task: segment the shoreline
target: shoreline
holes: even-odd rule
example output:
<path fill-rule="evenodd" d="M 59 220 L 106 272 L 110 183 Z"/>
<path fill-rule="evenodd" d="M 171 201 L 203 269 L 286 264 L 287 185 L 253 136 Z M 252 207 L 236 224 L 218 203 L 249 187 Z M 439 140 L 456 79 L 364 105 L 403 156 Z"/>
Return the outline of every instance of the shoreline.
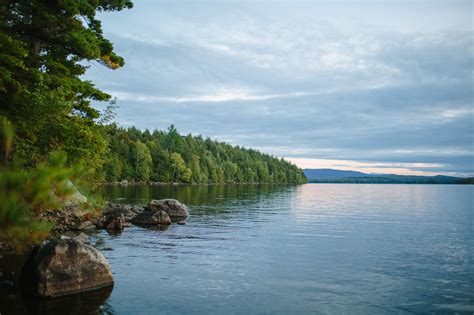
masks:
<path fill-rule="evenodd" d="M 284 183 L 262 182 L 243 182 L 237 183 L 233 182 L 211 183 L 195 183 L 173 182 L 155 182 L 151 181 L 141 182 L 134 182 L 123 181 L 119 182 L 100 182 L 96 185 L 105 186 L 125 186 L 123 187 L 130 186 L 208 186 L 231 185 L 281 185 L 292 186 L 305 184 L 310 182 L 302 183 Z"/>

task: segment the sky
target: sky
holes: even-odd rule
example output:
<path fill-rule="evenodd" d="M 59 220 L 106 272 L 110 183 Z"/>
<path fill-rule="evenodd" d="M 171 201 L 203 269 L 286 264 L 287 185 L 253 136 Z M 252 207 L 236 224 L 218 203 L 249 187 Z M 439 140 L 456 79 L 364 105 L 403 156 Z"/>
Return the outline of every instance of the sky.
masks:
<path fill-rule="evenodd" d="M 125 58 L 125 67 L 113 71 L 91 62 L 86 78 L 118 99 L 117 122 L 124 127 L 136 126 L 141 129 L 165 129 L 173 123 L 182 134 L 199 134 L 236 145 L 254 148 L 284 158 L 304 168 L 335 168 L 375 173 L 474 176 L 474 147 L 473 62 L 474 54 L 473 9 L 471 1 L 178 1 L 135 1 L 133 10 L 100 14 L 105 36 L 113 42 L 116 52 Z M 105 104 L 94 104 L 99 109 Z"/>

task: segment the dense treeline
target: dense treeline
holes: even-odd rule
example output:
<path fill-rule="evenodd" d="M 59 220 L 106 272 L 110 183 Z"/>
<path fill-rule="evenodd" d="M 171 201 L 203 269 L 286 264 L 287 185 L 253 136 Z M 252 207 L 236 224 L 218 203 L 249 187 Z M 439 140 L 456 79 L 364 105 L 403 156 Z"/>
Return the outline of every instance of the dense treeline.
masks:
<path fill-rule="evenodd" d="M 356 177 L 334 178 L 330 178 L 313 179 L 309 181 L 312 183 L 334 183 L 375 184 L 473 184 L 472 178 L 461 178 L 445 176 L 420 176 L 398 175 L 388 175 L 384 176 L 378 176 Z"/>
<path fill-rule="evenodd" d="M 108 182 L 125 180 L 137 182 L 153 181 L 158 182 L 209 183 L 286 183 L 296 184 L 306 182 L 306 178 L 301 170 L 294 165 L 284 160 L 250 149 L 232 146 L 225 143 L 190 135 L 184 136 L 180 135 L 174 126 L 170 126 L 167 131 L 141 131 L 135 128 L 124 129 L 111 125 L 107 131 L 110 152 L 108 160 L 104 166 L 105 178 Z"/>
<path fill-rule="evenodd" d="M 474 177 L 471 177 L 467 178 L 463 178 L 458 180 L 457 183 L 458 184 L 467 184 L 474 185 Z"/>

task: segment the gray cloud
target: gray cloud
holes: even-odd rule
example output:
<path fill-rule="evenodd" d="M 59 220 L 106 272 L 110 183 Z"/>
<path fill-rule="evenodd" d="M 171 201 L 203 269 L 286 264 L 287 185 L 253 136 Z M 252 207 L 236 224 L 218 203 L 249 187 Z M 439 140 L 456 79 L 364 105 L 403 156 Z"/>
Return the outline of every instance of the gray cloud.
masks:
<path fill-rule="evenodd" d="M 115 44 L 117 51 L 126 58 L 126 67 L 112 72 L 93 65 L 87 75 L 100 87 L 119 97 L 118 121 L 125 126 L 134 125 L 140 128 L 162 129 L 173 123 L 184 133 L 201 134 L 240 145 L 255 147 L 279 156 L 352 160 L 375 163 L 433 163 L 441 165 L 435 171 L 472 175 L 474 155 L 473 138 L 474 129 L 473 92 L 473 41 L 469 11 L 471 3 L 461 1 L 449 5 L 440 2 L 411 4 L 388 3 L 390 10 L 364 3 L 341 5 L 293 3 L 225 4 L 194 2 L 175 4 L 156 2 L 139 2 L 133 10 L 113 16 L 104 16 L 105 33 Z M 417 6 L 425 9 L 425 20 L 417 20 L 412 11 Z M 412 166 L 413 170 L 424 171 L 423 167 Z"/>

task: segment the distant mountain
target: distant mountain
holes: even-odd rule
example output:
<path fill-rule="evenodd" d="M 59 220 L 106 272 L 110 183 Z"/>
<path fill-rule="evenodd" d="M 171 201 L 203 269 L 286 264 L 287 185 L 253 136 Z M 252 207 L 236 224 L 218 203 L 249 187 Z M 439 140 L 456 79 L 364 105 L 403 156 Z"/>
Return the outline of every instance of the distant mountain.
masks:
<path fill-rule="evenodd" d="M 345 170 L 325 169 L 304 169 L 304 173 L 309 181 L 316 180 L 339 179 L 343 178 L 356 177 L 367 177 L 372 176 L 365 173 L 354 171 Z"/>
<path fill-rule="evenodd" d="M 380 183 L 419 184 L 473 184 L 474 182 L 473 178 L 464 178 L 438 175 L 436 176 L 415 176 L 405 175 L 383 174 L 369 174 L 355 171 L 328 169 L 304 169 L 304 172 L 309 182 L 316 183 Z"/>

